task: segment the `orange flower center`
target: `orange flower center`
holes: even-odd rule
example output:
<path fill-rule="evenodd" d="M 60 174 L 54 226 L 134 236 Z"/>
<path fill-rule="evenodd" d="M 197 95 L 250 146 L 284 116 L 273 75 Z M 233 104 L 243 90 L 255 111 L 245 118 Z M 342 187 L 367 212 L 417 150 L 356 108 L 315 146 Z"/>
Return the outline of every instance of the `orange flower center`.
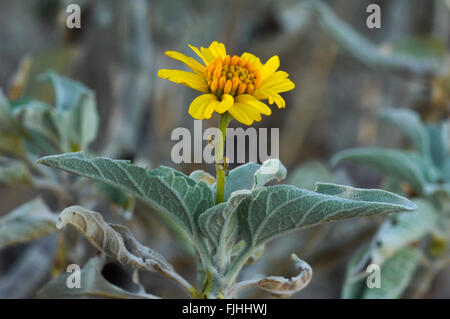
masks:
<path fill-rule="evenodd" d="M 207 81 L 211 93 L 214 94 L 220 98 L 224 94 L 229 94 L 233 96 L 241 94 L 251 94 L 260 87 L 262 81 L 260 73 L 254 66 L 254 65 L 246 60 L 236 56 L 230 57 L 228 54 L 225 58 L 219 57 L 208 65 L 205 69 L 204 76 Z"/>

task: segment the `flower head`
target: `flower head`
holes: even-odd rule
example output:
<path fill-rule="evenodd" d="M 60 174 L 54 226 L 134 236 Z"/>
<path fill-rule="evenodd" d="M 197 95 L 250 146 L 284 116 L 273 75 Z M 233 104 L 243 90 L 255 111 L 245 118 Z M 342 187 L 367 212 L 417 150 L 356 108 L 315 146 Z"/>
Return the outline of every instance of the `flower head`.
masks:
<path fill-rule="evenodd" d="M 209 119 L 215 111 L 220 114 L 228 112 L 238 121 L 249 126 L 255 121 L 261 121 L 261 114 L 271 115 L 271 109 L 260 100 L 268 100 L 270 105 L 275 102 L 279 109 L 285 107 L 285 100 L 278 94 L 291 90 L 295 87 L 294 83 L 288 79 L 289 74 L 283 71 L 277 71 L 280 64 L 278 56 L 273 56 L 265 64 L 261 63 L 260 59 L 252 54 L 246 52 L 239 56 L 231 56 L 227 54 L 224 44 L 214 41 L 208 48 L 189 46 L 201 59 L 204 65 L 193 58 L 175 51 L 167 51 L 166 55 L 186 64 L 193 72 L 163 69 L 158 72 L 159 77 L 184 85 L 204 93 L 193 100 L 189 108 L 189 114 L 196 119 Z"/>

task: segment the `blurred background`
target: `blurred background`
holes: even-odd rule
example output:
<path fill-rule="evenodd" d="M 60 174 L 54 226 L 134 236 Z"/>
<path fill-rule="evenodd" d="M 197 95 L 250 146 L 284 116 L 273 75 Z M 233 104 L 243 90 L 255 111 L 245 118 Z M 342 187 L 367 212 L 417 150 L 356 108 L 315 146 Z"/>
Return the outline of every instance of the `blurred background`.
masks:
<path fill-rule="evenodd" d="M 275 54 L 280 55 L 281 69 L 288 72 L 296 86 L 294 90 L 283 94 L 287 107 L 260 121 L 255 127 L 280 128 L 280 158 L 291 173 L 308 164 L 321 167 L 310 179 L 327 181 L 330 168 L 328 162 L 332 155 L 344 149 L 357 146 L 374 146 L 399 147 L 404 142 L 398 132 L 379 123 L 375 115 L 382 106 L 405 107 L 416 110 L 425 121 L 432 122 L 449 118 L 450 74 L 448 68 L 450 33 L 450 0 L 366 0 L 354 1 L 336 0 L 324 1 L 331 11 L 320 10 L 303 0 L 241 0 L 219 1 L 197 0 L 135 0 L 131 1 L 111 0 L 60 1 L 56 0 L 0 0 L 0 88 L 11 98 L 20 76 L 25 74 L 23 96 L 33 96 L 45 101 L 54 99 L 49 85 L 35 80 L 38 75 L 50 69 L 81 82 L 95 92 L 100 120 L 99 134 L 90 149 L 98 155 L 146 162 L 153 167 L 167 165 L 188 173 L 200 168 L 213 173 L 213 165 L 188 164 L 176 165 L 171 162 L 170 152 L 174 143 L 170 138 L 172 130 L 177 127 L 193 128 L 193 120 L 186 111 L 196 92 L 156 77 L 159 68 L 181 68 L 179 63 L 163 55 L 166 50 L 175 50 L 194 57 L 187 45 L 208 46 L 214 40 L 225 43 L 228 51 L 237 54 L 246 51 L 259 56 L 263 62 Z M 310 286 L 294 296 L 300 298 L 339 298 L 347 260 L 358 245 L 372 235 L 378 225 L 371 220 L 355 220 L 293 234 L 270 244 L 262 260 L 247 268 L 243 276 L 259 273 L 281 275 L 292 270 L 288 256 L 293 252 L 312 265 L 315 272 Z M 56 235 L 33 242 L 0 250 L 0 297 L 32 297 L 48 279 L 57 247 Z M 176 241 L 162 219 L 138 202 L 133 217 L 128 223 L 140 241 L 162 252 L 190 281 L 195 281 L 194 260 L 186 257 L 185 247 L 176 248 Z M 335 169 L 332 174 L 338 182 L 361 187 L 380 187 L 381 174 L 371 168 L 348 164 Z M 36 195 L 36 191 L 0 186 L 0 216 Z M 182 297 L 173 284 L 155 275 L 141 273 L 141 281 L 148 291 L 167 298 Z M 128 270 L 117 264 L 108 264 L 103 271 L 104 277 L 122 287 L 131 286 Z M 450 271 L 443 271 L 425 297 L 450 297 Z M 81 29 L 66 29 L 66 7 L 70 2 L 81 5 Z M 381 29 L 369 29 L 366 24 L 368 4 L 377 3 L 381 9 Z M 203 123 L 203 128 L 217 126 L 217 116 Z M 269 297 L 263 292 L 249 291 L 247 297 Z M 87 247 L 80 260 L 85 260 L 96 251 Z M 58 211 L 59 207 L 50 199 L 49 206 Z M 31 278 L 26 285 L 16 278 Z M 22 266 L 26 262 L 34 262 L 34 268 Z M 399 52 L 406 59 L 396 59 Z M 120 216 L 112 216 L 122 223 Z"/>

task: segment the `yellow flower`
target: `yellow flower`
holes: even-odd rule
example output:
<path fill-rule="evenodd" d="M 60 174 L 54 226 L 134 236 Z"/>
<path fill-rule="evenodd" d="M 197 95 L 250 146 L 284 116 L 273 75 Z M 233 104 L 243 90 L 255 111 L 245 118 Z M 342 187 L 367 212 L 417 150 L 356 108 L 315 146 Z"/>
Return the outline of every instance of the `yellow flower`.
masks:
<path fill-rule="evenodd" d="M 278 94 L 291 90 L 295 87 L 294 83 L 288 79 L 289 74 L 283 71 L 277 71 L 280 64 L 278 56 L 273 56 L 265 64 L 261 63 L 260 59 L 252 54 L 245 52 L 240 57 L 227 55 L 224 44 L 214 41 L 208 48 L 189 46 L 201 59 L 204 65 L 193 58 L 175 51 L 166 51 L 166 55 L 187 65 L 193 72 L 178 70 L 161 69 L 158 73 L 159 77 L 184 85 L 204 93 L 193 100 L 189 108 L 189 114 L 196 119 L 210 119 L 214 111 L 220 114 L 228 111 L 236 120 L 249 126 L 255 121 L 261 121 L 261 114 L 271 115 L 271 109 L 259 100 L 268 100 L 270 105 L 275 102 L 279 109 L 285 107 L 285 100 Z"/>

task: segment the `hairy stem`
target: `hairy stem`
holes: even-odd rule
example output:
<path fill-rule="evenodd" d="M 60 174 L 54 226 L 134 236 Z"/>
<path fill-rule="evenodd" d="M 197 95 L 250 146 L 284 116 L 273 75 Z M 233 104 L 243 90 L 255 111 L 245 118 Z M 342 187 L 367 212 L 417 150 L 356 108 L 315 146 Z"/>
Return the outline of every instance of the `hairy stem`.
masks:
<path fill-rule="evenodd" d="M 224 201 L 225 179 L 225 169 L 227 169 L 223 166 L 227 164 L 224 161 L 224 148 L 226 137 L 226 130 L 229 123 L 232 118 L 228 113 L 220 114 L 217 142 L 215 154 L 216 160 L 216 190 L 217 188 L 216 197 L 216 205 Z"/>

